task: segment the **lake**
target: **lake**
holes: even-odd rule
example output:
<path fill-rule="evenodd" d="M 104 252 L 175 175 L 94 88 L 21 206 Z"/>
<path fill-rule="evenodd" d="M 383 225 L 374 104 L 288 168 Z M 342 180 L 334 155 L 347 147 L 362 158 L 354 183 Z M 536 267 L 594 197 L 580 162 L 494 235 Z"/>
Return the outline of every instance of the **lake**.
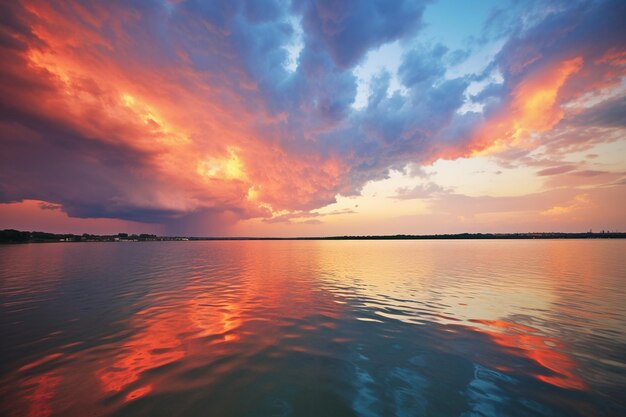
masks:
<path fill-rule="evenodd" d="M 242 241 L 82 243 L 8 245 L 0 247 L 0 414 L 10 416 L 574 416 L 626 416 L 626 240 L 559 240 L 419 241 Z"/>

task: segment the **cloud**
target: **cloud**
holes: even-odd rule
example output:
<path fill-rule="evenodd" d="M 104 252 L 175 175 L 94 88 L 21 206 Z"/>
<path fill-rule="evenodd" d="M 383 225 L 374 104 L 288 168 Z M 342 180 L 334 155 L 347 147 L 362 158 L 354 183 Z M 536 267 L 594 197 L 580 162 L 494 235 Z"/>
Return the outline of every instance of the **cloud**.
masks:
<path fill-rule="evenodd" d="M 582 171 L 577 171 L 573 172 L 574 175 L 586 177 L 593 177 L 601 175 L 609 174 L 610 173 L 606 171 L 596 170 L 580 170 Z"/>
<path fill-rule="evenodd" d="M 344 209 L 342 210 L 337 210 L 330 212 L 323 213 L 315 212 L 293 212 L 275 216 L 271 218 L 262 219 L 264 223 L 272 224 L 277 223 L 289 223 L 312 224 L 320 224 L 323 222 L 318 218 L 322 217 L 357 213 L 353 210 L 349 209 Z"/>
<path fill-rule="evenodd" d="M 537 146 L 537 139 L 550 132 L 561 123 L 568 122 L 581 112 L 581 108 L 563 106 L 603 90 L 610 90 L 618 87 L 626 72 L 618 53 L 606 55 L 608 51 L 623 50 L 619 15 L 626 12 L 624 4 L 620 2 L 606 1 L 591 4 L 587 2 L 556 5 L 552 8 L 542 8 L 550 12 L 535 15 L 535 25 L 523 24 L 506 43 L 489 69 L 497 68 L 501 73 L 504 81 L 502 87 L 486 103 L 483 123 L 474 132 L 472 147 L 497 152 L 511 146 L 533 148 Z M 619 114 L 620 110 L 616 103 L 606 103 L 607 109 Z M 603 104 L 595 110 L 602 111 Z"/>
<path fill-rule="evenodd" d="M 390 198 L 402 200 L 421 199 L 431 198 L 431 197 L 445 193 L 449 193 L 449 190 L 436 184 L 431 182 L 427 184 L 421 185 L 417 185 L 413 188 L 403 187 L 396 189 L 396 195 L 391 196 Z"/>
<path fill-rule="evenodd" d="M 558 166 L 544 169 L 537 172 L 538 177 L 539 176 L 545 176 L 556 175 L 568 172 L 570 172 L 576 169 L 575 166 L 569 165 L 560 165 L 562 166 Z"/>
<path fill-rule="evenodd" d="M 581 193 L 575 189 L 561 189 L 515 196 L 471 196 L 460 194 L 443 194 L 430 202 L 430 211 L 434 213 L 460 216 L 466 219 L 488 215 L 518 214 L 517 219 L 525 219 L 529 216 L 519 216 L 519 213 L 526 213 L 530 215 L 549 214 L 563 214 L 576 208 L 589 207 L 592 193 Z M 619 198 L 615 194 L 611 199 Z"/>
<path fill-rule="evenodd" d="M 624 173 L 618 171 L 616 172 L 603 170 L 583 169 L 579 169 L 577 170 L 573 170 L 563 174 L 546 177 L 544 185 L 549 189 L 562 187 L 566 187 L 572 189 L 580 189 L 594 187 L 603 187 L 608 186 L 622 177 Z"/>
<path fill-rule="evenodd" d="M 293 4 L 297 12 L 302 14 L 303 26 L 310 39 L 313 48 L 322 48 L 328 51 L 333 60 L 339 68 L 348 68 L 356 64 L 365 54 L 368 50 L 414 33 L 421 27 L 421 18 L 427 1 L 418 1 L 400 0 L 391 2 L 376 0 L 359 1 L 355 0 L 343 0 L 339 1 L 327 0 L 313 1 L 297 0 Z"/>
<path fill-rule="evenodd" d="M 602 101 L 598 104 L 587 109 L 572 118 L 571 122 L 573 125 L 584 126 L 594 126 L 605 127 L 626 128 L 626 96 L 619 96 Z"/>
<path fill-rule="evenodd" d="M 564 106 L 587 98 L 596 90 L 612 89 L 624 75 L 622 29 L 623 1 L 560 5 L 543 14 L 535 3 L 527 20 L 497 32 L 509 39 L 483 73 L 449 78 L 447 68 L 463 54 L 419 38 L 426 2 L 402 1 L 306 1 L 136 2 L 31 2 L 2 4 L 0 83 L 0 202 L 13 202 L 28 199 L 49 202 L 72 217 L 120 219 L 164 224 L 170 230 L 192 230 L 257 217 L 279 222 L 284 213 L 297 213 L 291 219 L 334 202 L 337 195 L 357 195 L 366 183 L 387 177 L 393 168 L 424 176 L 423 166 L 442 158 L 452 159 L 484 152 L 500 152 L 513 161 L 541 144 L 553 150 L 589 147 L 592 142 L 618 140 L 623 99 L 598 97 L 595 106 Z M 357 85 L 353 70 L 370 50 L 399 39 L 405 51 L 397 74 L 381 74 L 373 80 L 367 106 L 353 109 Z M 488 79 L 496 71 L 503 82 L 492 83 L 472 99 L 480 101 L 484 111 L 458 112 L 466 102 L 468 85 Z M 445 191 L 426 187 L 399 191 L 397 199 Z M 291 45 L 301 43 L 295 67 L 288 68 Z M 402 90 L 388 95 L 392 75 L 402 84 Z M 305 221 L 316 220 L 315 216 L 299 216 Z M 506 18 L 516 20 L 513 11 Z"/>
<path fill-rule="evenodd" d="M 40 202 L 38 205 L 39 208 L 43 210 L 59 210 L 63 207 L 60 205 L 56 204 L 52 204 L 44 202 Z"/>
<path fill-rule="evenodd" d="M 560 216 L 582 208 L 588 206 L 590 203 L 590 199 L 588 194 L 579 194 L 574 197 L 574 199 L 565 205 L 560 205 L 554 206 L 540 213 L 543 215 L 552 216 Z"/>

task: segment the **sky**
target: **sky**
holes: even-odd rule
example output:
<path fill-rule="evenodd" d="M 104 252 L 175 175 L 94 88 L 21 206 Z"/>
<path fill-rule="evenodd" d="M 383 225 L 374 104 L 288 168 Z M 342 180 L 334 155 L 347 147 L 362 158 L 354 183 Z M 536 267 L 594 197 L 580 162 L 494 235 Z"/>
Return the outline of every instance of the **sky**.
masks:
<path fill-rule="evenodd" d="M 148 233 L 195 236 L 305 236 L 485 232 L 626 231 L 626 1 L 529 0 L 521 1 L 320 0 L 130 1 L 32 1 L 0 3 L 0 227 L 66 233 Z"/>

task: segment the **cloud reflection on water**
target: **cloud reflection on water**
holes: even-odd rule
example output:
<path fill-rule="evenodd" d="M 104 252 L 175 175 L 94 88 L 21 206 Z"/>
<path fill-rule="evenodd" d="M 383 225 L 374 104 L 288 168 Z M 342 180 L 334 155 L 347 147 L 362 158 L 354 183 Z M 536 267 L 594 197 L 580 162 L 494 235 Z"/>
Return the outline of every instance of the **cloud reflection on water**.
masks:
<path fill-rule="evenodd" d="M 32 285 L 28 310 L 10 302 L 11 292 L 4 292 L 3 309 L 24 326 L 7 328 L 23 332 L 22 347 L 26 353 L 0 379 L 0 393 L 11 400 L 0 407 L 8 415 L 63 416 L 121 414 L 150 415 L 174 412 L 187 416 L 210 410 L 225 416 L 258 413 L 269 415 L 434 415 L 509 414 L 512 410 L 535 415 L 610 415 L 624 409 L 612 392 L 621 380 L 605 386 L 587 377 L 603 370 L 584 358 L 595 355 L 590 345 L 580 344 L 586 334 L 611 331 L 612 321 L 592 321 L 599 316 L 583 312 L 589 328 L 581 330 L 571 326 L 571 319 L 554 314 L 585 307 L 586 299 L 572 295 L 564 302 L 570 288 L 581 283 L 571 265 L 581 250 L 585 251 L 587 266 L 577 269 L 600 280 L 621 265 L 593 252 L 602 242 L 480 242 L 191 242 L 132 246 L 119 253 L 116 245 L 96 244 L 58 246 L 51 252 L 43 247 L 37 256 L 68 255 L 62 264 L 9 280 L 13 293 L 23 297 L 31 279 L 50 279 L 56 285 Z M 592 348 L 612 349 L 613 360 L 619 365 L 619 344 L 607 345 L 605 341 Z M 36 321 L 43 316 L 49 321 L 39 337 Z M 64 292 L 73 296 L 74 303 L 60 308 Z M 593 296 L 596 301 L 609 298 L 596 289 Z M 571 251 L 574 255 L 555 256 L 554 250 Z M 536 294 L 543 296 L 533 304 L 524 302 Z M 619 371 L 603 374 L 607 381 Z M 491 295 L 492 304 L 479 308 Z M 78 313 L 84 321 L 73 321 Z M 50 333 L 50 327 L 64 330 Z"/>

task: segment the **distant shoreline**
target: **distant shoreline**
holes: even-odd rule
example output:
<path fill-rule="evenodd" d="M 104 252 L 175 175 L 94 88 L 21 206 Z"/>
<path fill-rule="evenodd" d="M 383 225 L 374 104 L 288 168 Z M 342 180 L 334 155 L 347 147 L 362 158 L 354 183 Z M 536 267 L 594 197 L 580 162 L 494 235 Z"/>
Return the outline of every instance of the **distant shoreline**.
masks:
<path fill-rule="evenodd" d="M 229 241 L 262 240 L 270 241 L 274 240 L 511 240 L 534 239 L 626 239 L 626 232 L 610 232 L 606 231 L 596 232 L 569 233 L 553 232 L 525 233 L 471 233 L 416 235 L 399 234 L 393 235 L 328 236 L 310 237 L 197 237 L 175 236 L 160 236 L 149 234 L 141 234 L 137 235 L 124 233 L 113 235 L 104 235 L 84 234 L 80 235 L 68 234 L 58 234 L 33 231 L 34 232 L 5 229 L 0 232 L 0 244 L 49 243 L 98 242 L 137 242 L 160 241 Z"/>

